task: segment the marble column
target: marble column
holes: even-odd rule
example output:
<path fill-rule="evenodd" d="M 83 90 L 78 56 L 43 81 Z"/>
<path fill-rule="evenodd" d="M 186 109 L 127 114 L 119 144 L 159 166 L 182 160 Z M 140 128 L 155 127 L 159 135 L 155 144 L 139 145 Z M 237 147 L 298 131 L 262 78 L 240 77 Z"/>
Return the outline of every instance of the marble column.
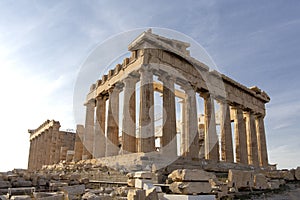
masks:
<path fill-rule="evenodd" d="M 106 117 L 106 96 L 101 95 L 96 98 L 96 120 L 94 134 L 94 146 L 93 153 L 95 158 L 105 157 L 106 145 L 105 129 Z"/>
<path fill-rule="evenodd" d="M 175 92 L 174 79 L 166 74 L 161 74 L 160 79 L 163 83 L 163 125 L 161 143 L 162 152 L 165 156 L 167 154 L 171 156 L 177 156 L 177 139 L 176 134 L 177 136 L 176 123 L 176 117 L 175 96 Z"/>
<path fill-rule="evenodd" d="M 108 90 L 109 94 L 108 113 L 107 120 L 107 124 L 106 151 L 106 156 L 113 156 L 118 155 L 119 149 L 119 97 L 120 89 L 116 85 Z"/>
<path fill-rule="evenodd" d="M 232 107 L 234 112 L 234 132 L 236 148 L 236 162 L 239 163 L 244 164 L 248 164 L 247 142 L 246 132 L 245 123 L 243 116 L 243 112 L 241 108 L 238 106 L 234 107 Z"/>
<path fill-rule="evenodd" d="M 201 93 L 201 95 L 204 99 L 204 110 L 205 130 L 205 139 L 204 137 L 205 143 L 205 157 L 206 159 L 218 161 L 219 159 L 219 143 L 218 136 L 216 130 L 215 111 L 214 100 L 208 92 L 204 93 Z"/>
<path fill-rule="evenodd" d="M 256 118 L 256 130 L 257 134 L 258 148 L 258 152 L 259 162 L 260 166 L 265 167 L 269 166 L 268 165 L 268 158 L 267 149 L 266 140 L 264 124 L 264 116 L 262 115 L 257 115 Z"/>
<path fill-rule="evenodd" d="M 255 117 L 254 115 L 250 110 L 249 112 L 245 112 L 246 120 L 246 127 L 247 141 L 248 159 L 248 164 L 256 166 L 259 166 L 258 157 L 257 137 L 256 132 Z"/>
<path fill-rule="evenodd" d="M 136 84 L 138 80 L 137 78 L 132 76 L 128 76 L 123 80 L 124 86 L 123 94 L 124 96 L 123 112 L 122 125 L 122 154 L 131 153 L 133 153 L 137 151 L 137 147 L 136 130 L 136 94 L 135 90 L 136 88 Z"/>
<path fill-rule="evenodd" d="M 50 134 L 48 129 L 46 129 L 44 135 L 45 133 L 45 151 L 46 149 L 45 154 L 45 164 L 48 165 L 50 164 L 50 151 L 51 139 Z"/>
<path fill-rule="evenodd" d="M 139 125 L 138 152 L 150 152 L 155 151 L 155 146 L 154 123 L 154 99 L 153 78 L 153 74 L 151 70 L 146 68 L 145 66 L 142 66 L 139 71 L 140 73 L 140 85 L 141 83 L 140 92 L 140 106 Z"/>
<path fill-rule="evenodd" d="M 74 157 L 74 161 L 77 162 L 81 160 L 82 160 L 83 150 L 84 146 L 83 148 L 82 138 L 83 140 L 84 126 L 82 125 L 77 125 L 76 132 L 75 141 L 74 150 L 75 152 Z"/>
<path fill-rule="evenodd" d="M 186 131 L 186 126 L 187 122 L 186 117 L 186 100 L 187 98 L 180 100 L 181 106 L 181 134 L 180 141 L 181 139 L 180 150 L 180 155 L 185 156 L 187 156 L 188 148 L 188 143 Z"/>
<path fill-rule="evenodd" d="M 55 136 L 53 132 L 53 127 L 50 127 L 49 129 L 49 133 L 51 137 L 50 144 L 50 149 L 49 162 L 50 164 L 54 164 L 55 162 L 54 163 L 55 157 Z"/>
<path fill-rule="evenodd" d="M 220 123 L 221 143 L 221 159 L 227 162 L 234 162 L 233 152 L 232 133 L 231 126 L 230 109 L 228 104 L 226 103 L 228 102 L 222 102 L 221 100 L 220 105 L 221 114 L 220 117 Z"/>
<path fill-rule="evenodd" d="M 186 106 L 186 130 L 187 138 L 188 152 L 186 156 L 190 157 L 191 158 L 199 158 L 199 154 L 200 148 L 199 141 L 198 124 L 197 115 L 196 98 L 194 89 L 190 87 L 185 89 L 186 95 L 187 93 Z"/>
<path fill-rule="evenodd" d="M 41 165 L 41 159 L 42 155 L 41 150 L 42 152 L 41 140 L 41 136 L 39 135 L 36 137 L 37 141 L 37 154 L 36 165 L 36 169 L 40 169 Z"/>
<path fill-rule="evenodd" d="M 94 126 L 95 104 L 95 100 L 93 99 L 91 100 L 90 100 L 85 104 L 86 108 L 86 112 L 85 127 L 84 139 L 83 143 L 85 148 L 83 153 L 86 157 L 86 159 L 91 159 L 92 157 L 94 141 Z"/>

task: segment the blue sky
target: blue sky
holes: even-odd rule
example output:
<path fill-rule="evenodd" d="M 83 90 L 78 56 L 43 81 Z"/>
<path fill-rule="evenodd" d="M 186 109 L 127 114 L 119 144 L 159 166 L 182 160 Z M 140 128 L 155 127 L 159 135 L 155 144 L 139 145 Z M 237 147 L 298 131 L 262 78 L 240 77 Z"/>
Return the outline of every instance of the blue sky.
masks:
<path fill-rule="evenodd" d="M 81 65 L 89 54 L 97 45 L 113 35 L 136 28 L 151 27 L 169 28 L 183 33 L 200 43 L 209 53 L 217 65 L 219 71 L 247 86 L 257 85 L 268 93 L 272 101 L 267 105 L 266 128 L 270 163 L 278 163 L 279 168 L 293 168 L 300 164 L 300 142 L 299 138 L 300 100 L 299 80 L 300 64 L 299 54 L 300 50 L 300 1 L 228 1 L 104 1 L 0 1 L 0 89 L 2 93 L 0 101 L 0 120 L 1 124 L 0 155 L 0 171 L 26 167 L 29 148 L 29 136 L 26 129 L 35 128 L 47 119 L 55 119 L 60 121 L 63 128 L 75 128 L 73 116 L 73 94 L 75 81 Z"/>

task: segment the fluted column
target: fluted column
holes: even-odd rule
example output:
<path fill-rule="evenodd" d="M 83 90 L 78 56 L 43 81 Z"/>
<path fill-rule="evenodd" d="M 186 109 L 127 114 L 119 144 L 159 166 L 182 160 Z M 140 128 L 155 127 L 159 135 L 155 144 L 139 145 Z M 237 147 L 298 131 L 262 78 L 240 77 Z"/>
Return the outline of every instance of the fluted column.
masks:
<path fill-rule="evenodd" d="M 154 124 L 154 107 L 153 109 L 154 101 L 153 76 L 153 73 L 148 69 L 144 67 L 142 67 L 139 72 L 140 72 L 140 82 L 141 86 L 140 91 L 140 110 L 139 121 L 140 119 L 139 127 L 140 131 L 139 132 L 138 152 L 150 152 L 155 151 L 155 145 Z"/>
<path fill-rule="evenodd" d="M 86 108 L 86 115 L 85 124 L 84 143 L 84 150 L 83 155 L 85 155 L 85 158 L 88 159 L 92 158 L 93 148 L 94 142 L 94 126 L 95 104 L 95 100 L 92 99 L 85 104 Z"/>
<path fill-rule="evenodd" d="M 264 116 L 262 115 L 257 115 L 256 120 L 256 128 L 258 144 L 258 152 L 259 162 L 260 166 L 265 167 L 269 166 L 268 165 L 268 157 L 266 141 L 265 131 L 264 124 Z"/>
<path fill-rule="evenodd" d="M 93 153 L 95 158 L 103 157 L 105 156 L 106 146 L 105 128 L 106 118 L 106 97 L 104 96 L 98 96 L 96 99 L 96 120 L 94 134 L 95 138 L 94 139 L 94 148 Z"/>
<path fill-rule="evenodd" d="M 258 159 L 258 155 L 257 138 L 256 131 L 255 118 L 254 114 L 250 111 L 249 112 L 245 112 L 246 120 L 246 126 L 247 140 L 248 158 L 248 164 L 256 166 L 259 166 Z"/>
<path fill-rule="evenodd" d="M 177 140 L 176 133 L 177 135 L 176 124 L 176 117 L 175 96 L 175 91 L 174 80 L 172 77 L 165 75 L 167 74 L 161 74 L 160 79 L 163 83 L 163 119 L 162 142 L 161 140 L 162 148 L 162 152 L 163 154 L 167 154 L 171 156 L 177 156 Z"/>
<path fill-rule="evenodd" d="M 188 142 L 187 143 L 188 147 L 188 151 L 187 156 L 191 158 L 199 158 L 200 145 L 199 144 L 199 139 L 197 115 L 196 99 L 195 92 L 191 87 L 185 89 L 186 95 L 187 93 L 186 106 L 186 125 L 187 123 L 186 130 L 187 138 Z"/>
<path fill-rule="evenodd" d="M 205 143 L 205 157 L 206 159 L 218 161 L 219 159 L 219 142 L 216 130 L 215 111 L 214 104 L 214 100 L 208 92 L 206 93 L 201 93 L 201 95 L 204 99 L 204 104 L 205 132 L 205 139 L 204 137 Z"/>
<path fill-rule="evenodd" d="M 221 112 L 220 119 L 220 123 L 221 143 L 221 159 L 227 162 L 234 162 L 233 152 L 232 133 L 231 126 L 230 109 L 228 104 L 226 103 L 228 102 L 220 102 L 220 108 Z"/>
<path fill-rule="evenodd" d="M 108 114 L 107 119 L 107 128 L 106 147 L 106 156 L 111 156 L 118 155 L 119 149 L 119 96 L 120 90 L 121 89 L 116 86 L 114 87 L 113 87 L 108 90 L 109 94 Z"/>
<path fill-rule="evenodd" d="M 84 146 L 83 148 L 82 138 L 83 139 L 84 128 L 83 125 L 77 125 L 76 132 L 75 140 L 74 151 L 75 151 L 74 158 L 73 158 L 75 162 L 82 160 L 83 150 Z"/>
<path fill-rule="evenodd" d="M 45 164 L 48 165 L 50 164 L 50 151 L 51 139 L 50 134 L 48 129 L 46 129 L 44 135 L 45 133 Z"/>
<path fill-rule="evenodd" d="M 187 124 L 186 115 L 186 98 L 180 101 L 181 105 L 181 134 L 180 141 L 181 139 L 180 150 L 180 155 L 185 156 L 187 156 L 186 155 L 188 151 L 188 144 L 186 130 L 186 122 Z"/>
<path fill-rule="evenodd" d="M 237 106 L 238 107 L 233 107 L 234 115 L 234 132 L 236 148 L 236 161 L 237 163 L 248 164 L 247 142 L 246 131 L 244 119 L 243 117 L 243 113 L 241 108 Z"/>
<path fill-rule="evenodd" d="M 132 76 L 128 76 L 123 80 L 124 86 L 124 93 L 123 91 L 124 99 L 123 109 L 122 128 L 122 152 L 123 154 L 128 153 L 135 152 L 137 151 L 136 147 L 137 147 L 136 141 L 137 143 L 136 134 L 136 92 L 135 94 L 136 83 L 138 80 L 137 78 Z"/>

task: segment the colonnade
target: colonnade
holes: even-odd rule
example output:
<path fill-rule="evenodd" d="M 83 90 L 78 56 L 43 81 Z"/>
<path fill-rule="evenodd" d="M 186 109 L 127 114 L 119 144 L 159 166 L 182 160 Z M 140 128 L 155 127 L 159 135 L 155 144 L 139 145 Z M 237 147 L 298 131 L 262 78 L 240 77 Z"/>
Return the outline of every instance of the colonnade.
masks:
<path fill-rule="evenodd" d="M 203 91 L 198 88 L 186 84 L 178 83 L 177 78 L 169 75 L 165 72 L 153 70 L 147 67 L 142 67 L 136 71 L 131 73 L 126 77 L 102 92 L 96 98 L 88 100 L 86 104 L 86 114 L 85 129 L 83 139 L 85 146 L 88 146 L 83 153 L 86 158 L 111 156 L 122 154 L 140 152 L 146 153 L 156 151 L 155 145 L 154 102 L 154 95 L 153 78 L 154 73 L 162 83 L 163 112 L 163 122 L 161 144 L 161 153 L 168 155 L 177 156 L 177 146 L 180 145 L 181 156 L 193 158 L 199 158 L 200 151 L 196 95 L 199 95 L 204 100 L 204 108 L 205 130 L 204 139 L 205 159 L 218 161 L 219 160 L 257 166 L 267 166 L 268 162 L 264 124 L 264 115 L 245 108 L 237 103 L 216 97 L 208 91 Z M 175 84 L 178 84 L 184 92 L 184 97 L 181 102 L 182 104 L 182 122 L 183 126 L 180 135 L 181 141 L 178 145 L 176 126 L 176 105 Z M 136 131 L 136 84 L 140 80 L 139 117 L 139 131 Z M 215 105 L 216 101 L 219 104 L 221 113 L 220 118 L 220 146 L 216 128 Z M 123 117 L 119 115 L 119 100 L 121 91 L 123 91 Z M 119 143 L 119 131 L 122 132 L 121 147 Z M 118 123 L 120 117 L 122 117 L 122 131 Z M 105 105 L 108 100 L 108 106 Z M 234 134 L 231 133 L 233 128 Z"/>

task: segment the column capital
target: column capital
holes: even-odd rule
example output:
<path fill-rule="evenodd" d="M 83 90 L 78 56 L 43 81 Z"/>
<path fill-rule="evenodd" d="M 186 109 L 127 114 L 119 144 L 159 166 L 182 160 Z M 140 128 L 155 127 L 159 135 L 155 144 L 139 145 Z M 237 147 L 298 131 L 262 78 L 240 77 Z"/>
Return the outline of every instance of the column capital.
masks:
<path fill-rule="evenodd" d="M 204 91 L 206 92 L 200 92 L 199 96 L 200 94 L 200 98 L 201 97 L 205 99 L 209 98 L 210 96 L 211 98 L 211 93 L 208 91 Z"/>
<path fill-rule="evenodd" d="M 140 74 L 144 72 L 145 72 L 148 73 L 146 72 L 153 74 L 153 69 L 154 68 L 150 67 L 150 65 L 142 65 L 138 70 L 138 71 Z"/>
<path fill-rule="evenodd" d="M 164 83 L 166 82 L 170 83 L 174 83 L 176 79 L 176 78 L 169 74 L 170 73 L 164 72 L 160 72 L 159 75 L 158 80 L 159 80 Z"/>
<path fill-rule="evenodd" d="M 122 82 L 123 82 L 125 86 L 130 86 L 137 83 L 139 81 L 139 77 L 131 74 L 127 74 L 129 75 L 123 79 Z"/>
<path fill-rule="evenodd" d="M 95 108 L 96 103 L 95 105 L 96 101 L 95 99 L 91 99 L 87 101 L 84 105 L 88 107 L 89 106 L 94 106 Z"/>

